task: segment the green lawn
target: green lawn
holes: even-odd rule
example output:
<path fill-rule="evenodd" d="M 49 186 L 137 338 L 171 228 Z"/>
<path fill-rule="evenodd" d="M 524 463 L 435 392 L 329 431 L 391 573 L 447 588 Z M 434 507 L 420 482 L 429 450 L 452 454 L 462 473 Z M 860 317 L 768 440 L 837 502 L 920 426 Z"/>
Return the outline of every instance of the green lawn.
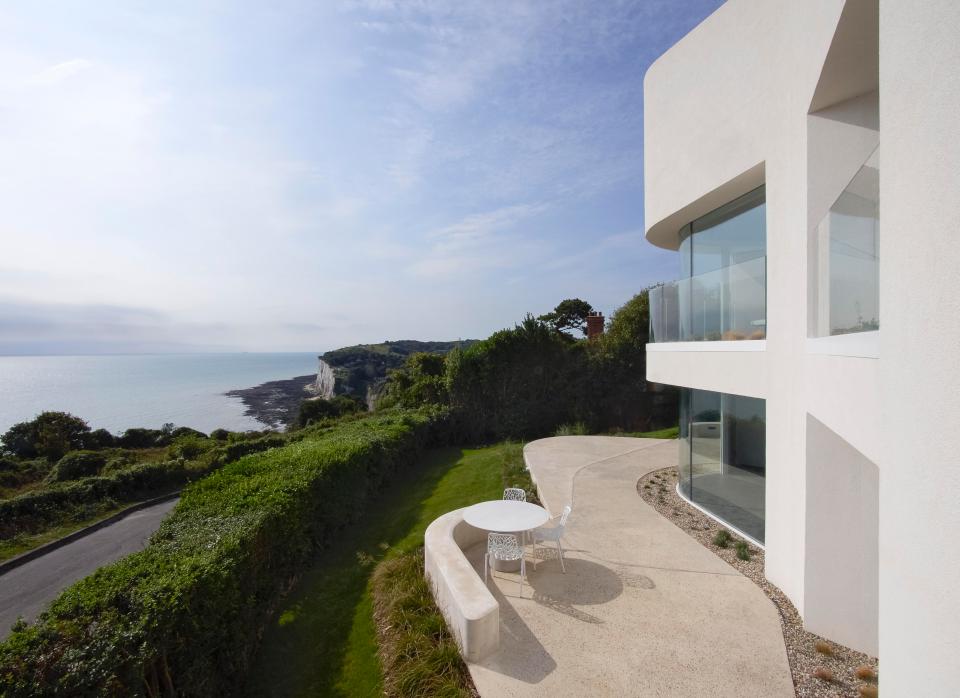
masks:
<path fill-rule="evenodd" d="M 504 444 L 470 451 L 452 447 L 429 452 L 418 467 L 396 478 L 359 523 L 345 531 L 337 544 L 323 552 L 282 605 L 274 621 L 265 631 L 259 656 L 255 658 L 248 683 L 249 695 L 296 696 L 382 696 L 382 675 L 376 654 L 377 641 L 368 582 L 376 562 L 387 557 L 411 551 L 422 545 L 424 531 L 431 521 L 444 513 L 480 501 L 500 498 L 502 494 L 503 465 L 509 454 L 516 456 L 518 444 Z"/>
<path fill-rule="evenodd" d="M 675 439 L 678 438 L 679 431 L 679 427 L 675 426 L 667 428 L 653 431 L 643 432 L 624 432 L 616 435 L 618 436 L 644 438 Z"/>

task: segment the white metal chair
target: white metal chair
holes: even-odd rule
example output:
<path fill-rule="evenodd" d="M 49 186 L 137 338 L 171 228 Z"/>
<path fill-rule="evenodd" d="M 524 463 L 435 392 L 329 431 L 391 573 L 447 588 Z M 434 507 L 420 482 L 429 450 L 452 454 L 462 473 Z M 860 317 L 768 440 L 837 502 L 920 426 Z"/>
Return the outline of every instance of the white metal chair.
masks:
<path fill-rule="evenodd" d="M 538 541 L 543 542 L 555 542 L 557 549 L 562 571 L 564 574 L 565 570 L 561 540 L 567 520 L 572 510 L 569 505 L 564 508 L 559 520 L 558 524 L 552 527 L 533 529 L 532 534 L 534 559 L 536 560 L 536 545 Z"/>
<path fill-rule="evenodd" d="M 521 488 L 512 487 L 504 489 L 503 500 L 526 502 L 526 491 Z"/>
<path fill-rule="evenodd" d="M 488 568 L 492 577 L 492 571 L 495 561 L 520 561 L 520 593 L 522 597 L 525 574 L 525 563 L 523 551 L 515 535 L 507 533 L 496 533 L 490 532 L 488 536 L 488 546 L 484 561 L 484 580 L 487 584 Z"/>

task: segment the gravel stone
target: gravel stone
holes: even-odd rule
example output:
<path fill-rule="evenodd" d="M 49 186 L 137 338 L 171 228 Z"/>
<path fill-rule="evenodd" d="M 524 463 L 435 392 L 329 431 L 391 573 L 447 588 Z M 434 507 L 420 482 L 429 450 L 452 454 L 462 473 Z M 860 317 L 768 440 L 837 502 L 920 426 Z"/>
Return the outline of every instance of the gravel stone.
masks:
<path fill-rule="evenodd" d="M 677 474 L 675 467 L 649 473 L 637 482 L 637 491 L 645 502 L 760 587 L 778 609 L 795 690 L 798 698 L 823 698 L 842 697 L 861 698 L 860 687 L 877 686 L 877 681 L 857 679 L 856 672 L 858 667 L 868 666 L 878 673 L 878 660 L 804 630 L 801 618 L 793 605 L 781 590 L 764 577 L 764 551 L 729 530 L 731 538 L 727 548 L 718 548 L 711 541 L 719 530 L 728 530 L 683 500 L 676 492 Z M 738 559 L 735 543 L 742 540 L 748 545 L 750 561 Z M 817 677 L 816 673 L 826 676 L 832 675 L 832 682 Z M 830 654 L 816 650 L 819 642 L 821 651 L 829 648 Z"/>

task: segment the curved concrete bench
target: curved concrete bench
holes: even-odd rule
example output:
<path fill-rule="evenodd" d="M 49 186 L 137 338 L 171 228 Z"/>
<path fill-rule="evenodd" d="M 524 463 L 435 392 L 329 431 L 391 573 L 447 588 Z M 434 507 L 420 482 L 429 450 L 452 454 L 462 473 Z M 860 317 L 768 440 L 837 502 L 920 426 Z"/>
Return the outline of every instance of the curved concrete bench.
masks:
<path fill-rule="evenodd" d="M 425 531 L 425 574 L 431 585 L 434 597 L 465 658 L 469 661 L 476 662 L 496 651 L 499 645 L 499 605 L 464 554 L 464 549 L 486 541 L 487 532 L 469 525 L 462 518 L 463 509 L 458 509 L 439 517 Z"/>

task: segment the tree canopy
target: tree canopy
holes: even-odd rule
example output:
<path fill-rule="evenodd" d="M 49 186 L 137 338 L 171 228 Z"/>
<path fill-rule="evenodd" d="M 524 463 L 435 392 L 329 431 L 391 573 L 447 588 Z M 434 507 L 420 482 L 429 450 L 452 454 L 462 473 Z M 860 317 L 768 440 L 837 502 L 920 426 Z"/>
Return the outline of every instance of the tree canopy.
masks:
<path fill-rule="evenodd" d="M 562 300 L 551 312 L 537 318 L 559 332 L 566 332 L 570 330 L 577 330 L 586 335 L 587 317 L 594 310 L 590 303 L 578 298 Z"/>

